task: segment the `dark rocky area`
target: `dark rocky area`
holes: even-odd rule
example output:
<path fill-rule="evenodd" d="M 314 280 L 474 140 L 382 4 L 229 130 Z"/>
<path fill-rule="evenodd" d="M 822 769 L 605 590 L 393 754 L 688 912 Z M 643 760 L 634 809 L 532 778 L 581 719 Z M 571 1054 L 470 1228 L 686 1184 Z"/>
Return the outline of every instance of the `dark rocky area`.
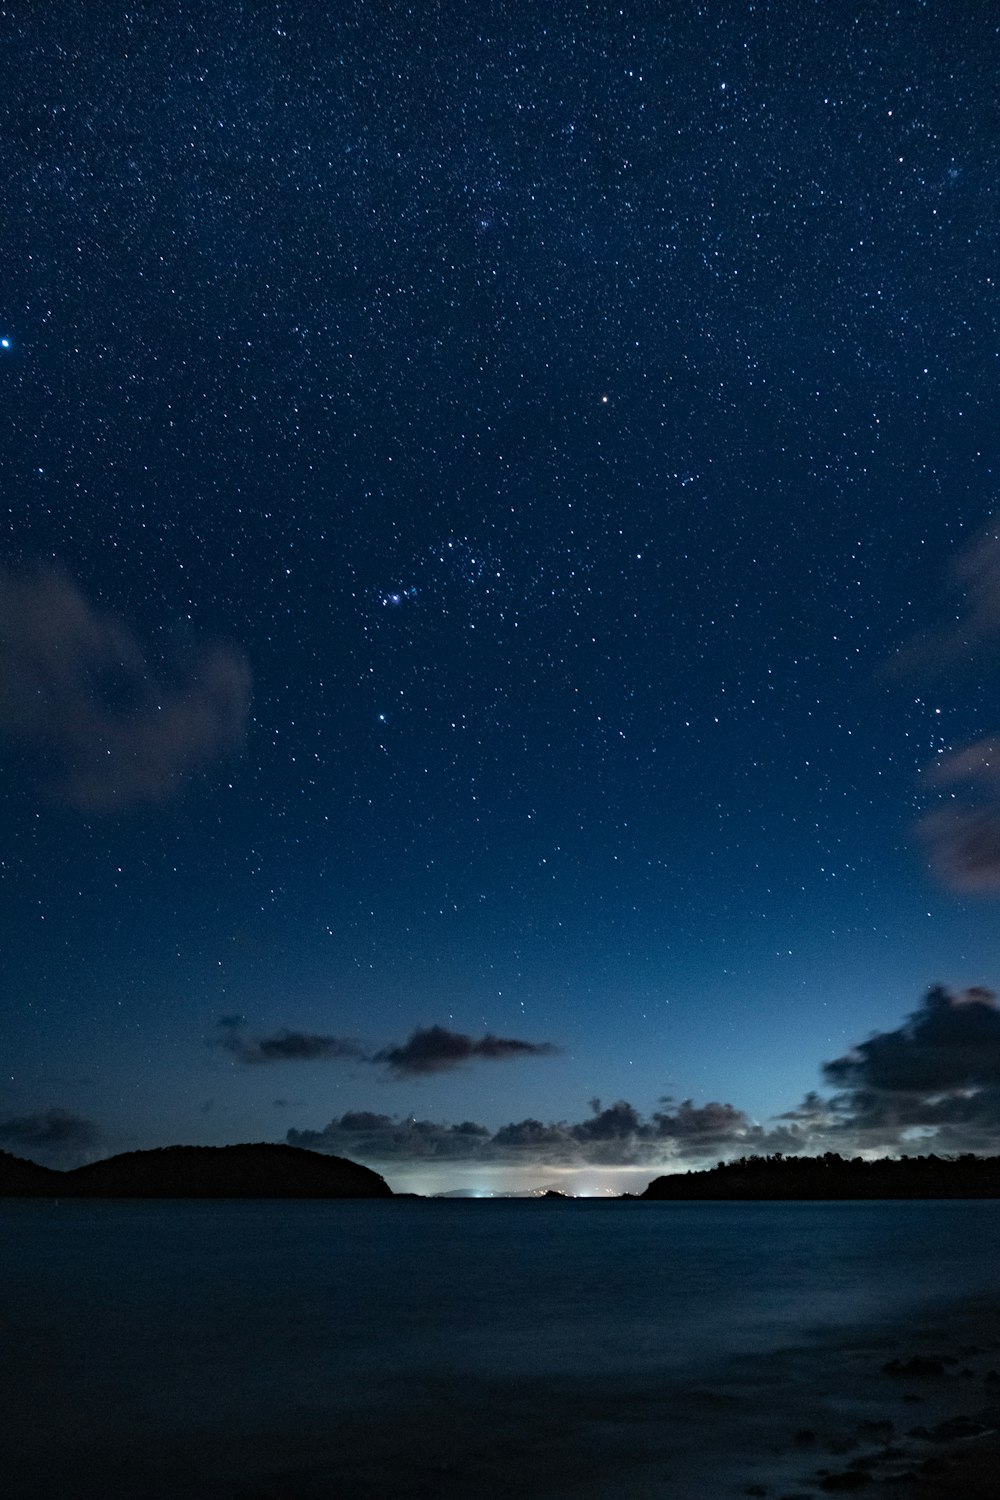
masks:
<path fill-rule="evenodd" d="M 1000 1342 L 994 1337 L 986 1345 L 960 1345 L 952 1351 L 919 1352 L 897 1357 L 881 1365 L 881 1374 L 909 1379 L 911 1386 L 886 1387 L 886 1410 L 883 1418 L 852 1423 L 841 1420 L 824 1430 L 800 1429 L 791 1436 L 784 1453 L 811 1454 L 822 1462 L 803 1472 L 794 1490 L 783 1483 L 750 1483 L 741 1493 L 773 1500 L 818 1500 L 817 1494 L 861 1492 L 901 1500 L 994 1500 L 1000 1490 L 997 1479 L 1000 1454 L 1000 1413 L 988 1388 L 995 1370 L 986 1368 L 996 1357 Z M 946 1418 L 911 1424 L 904 1418 L 908 1403 L 922 1404 L 931 1401 L 951 1412 Z"/>
<path fill-rule="evenodd" d="M 54 1171 L 0 1152 L 0 1195 L 28 1197 L 121 1198 L 388 1198 L 394 1195 L 383 1178 L 370 1169 L 346 1159 L 279 1144 L 261 1143 L 218 1147 L 176 1146 L 121 1154 L 65 1172 Z"/>

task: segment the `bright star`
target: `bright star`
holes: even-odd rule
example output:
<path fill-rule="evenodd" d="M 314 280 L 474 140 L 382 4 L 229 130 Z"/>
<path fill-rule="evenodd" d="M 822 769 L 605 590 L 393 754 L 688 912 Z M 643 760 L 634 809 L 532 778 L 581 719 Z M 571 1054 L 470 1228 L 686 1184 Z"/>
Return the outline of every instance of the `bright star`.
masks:
<path fill-rule="evenodd" d="M 382 596 L 381 602 L 383 606 L 399 607 L 405 600 L 416 597 L 418 591 L 416 587 L 409 587 L 404 590 L 396 592 L 392 592 Z"/>
<path fill-rule="evenodd" d="M 11 341 L 8 337 L 0 338 L 0 348 L 7 349 L 11 348 Z"/>

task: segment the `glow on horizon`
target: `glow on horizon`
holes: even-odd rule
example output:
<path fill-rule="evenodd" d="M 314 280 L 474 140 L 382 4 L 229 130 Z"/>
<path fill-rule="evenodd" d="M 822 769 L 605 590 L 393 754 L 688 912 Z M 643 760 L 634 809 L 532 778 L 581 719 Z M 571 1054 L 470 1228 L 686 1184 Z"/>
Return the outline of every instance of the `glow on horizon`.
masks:
<path fill-rule="evenodd" d="M 645 1166 L 599 1167 L 590 1166 L 510 1165 L 485 1168 L 481 1165 L 442 1162 L 382 1163 L 367 1160 L 366 1165 L 379 1172 L 395 1192 L 412 1192 L 428 1196 L 452 1192 L 462 1192 L 479 1199 L 512 1193 L 540 1193 L 552 1189 L 573 1197 L 606 1199 L 626 1192 L 641 1193 L 653 1178 L 678 1170 L 676 1162 Z"/>

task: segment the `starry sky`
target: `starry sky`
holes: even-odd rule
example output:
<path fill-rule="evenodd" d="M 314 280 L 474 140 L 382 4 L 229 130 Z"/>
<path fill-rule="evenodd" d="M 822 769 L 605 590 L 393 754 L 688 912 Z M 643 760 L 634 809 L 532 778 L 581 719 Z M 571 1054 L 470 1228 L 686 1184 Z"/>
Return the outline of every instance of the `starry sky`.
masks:
<path fill-rule="evenodd" d="M 617 1182 L 757 1148 L 1000 1148 L 1000 816 L 991 735 L 1000 733 L 1000 545 L 997 466 L 1000 25 L 981 3 L 498 3 L 67 3 L 3 5 L 0 570 L 1 1147 L 58 1164 L 173 1141 L 289 1140 L 365 1160 L 403 1188 Z"/>

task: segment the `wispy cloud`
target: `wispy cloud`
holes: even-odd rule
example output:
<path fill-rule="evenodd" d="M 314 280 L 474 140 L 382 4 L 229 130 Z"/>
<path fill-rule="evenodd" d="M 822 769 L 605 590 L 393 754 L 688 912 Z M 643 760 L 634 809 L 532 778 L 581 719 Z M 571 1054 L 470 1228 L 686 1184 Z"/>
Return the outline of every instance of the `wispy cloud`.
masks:
<path fill-rule="evenodd" d="M 38 1112 L 0 1118 L 0 1147 L 59 1165 L 73 1165 L 101 1144 L 102 1134 L 95 1122 L 58 1107 L 52 1107 Z"/>
<path fill-rule="evenodd" d="M 300 1062 L 358 1060 L 367 1060 L 368 1053 L 357 1041 L 336 1036 L 283 1029 L 269 1036 L 256 1038 L 248 1036 L 244 1029 L 242 1017 L 228 1016 L 221 1019 L 215 1042 L 243 1063 L 259 1065 L 286 1062 Z"/>
<path fill-rule="evenodd" d="M 1000 893 L 1000 736 L 985 736 L 939 756 L 925 771 L 925 785 L 946 791 L 947 802 L 926 812 L 916 823 L 916 833 L 939 880 L 956 891 L 987 895 Z M 892 675 L 921 679 L 964 670 L 980 673 L 1000 661 L 1000 524 L 994 520 L 979 537 L 959 554 L 951 569 L 951 584 L 961 597 L 956 617 L 903 645 L 891 662 Z"/>
<path fill-rule="evenodd" d="M 1000 522 L 993 520 L 978 537 L 958 553 L 948 571 L 948 581 L 959 602 L 947 622 L 932 627 L 911 638 L 898 648 L 888 664 L 891 675 L 903 677 L 936 675 L 962 668 L 974 668 L 984 659 L 994 657 L 1000 649 Z"/>
<path fill-rule="evenodd" d="M 949 805 L 933 809 L 919 819 L 916 826 L 918 836 L 925 848 L 933 871 L 944 884 L 959 892 L 988 895 L 1000 892 L 1000 797 L 988 795 L 970 805 Z M 979 771 L 974 769 L 977 758 L 986 753 L 985 742 L 937 761 L 930 769 L 930 777 L 937 785 L 962 784 L 975 793 L 996 793 L 1000 786 L 993 763 Z"/>
<path fill-rule="evenodd" d="M 51 566 L 20 574 L 0 566 L 0 736 L 23 771 L 47 797 L 88 814 L 108 814 L 171 797 L 189 776 L 242 745 L 250 702 L 251 675 L 244 657 L 226 644 L 206 644 L 172 659 L 159 674 L 151 669 L 140 641 L 120 617 L 92 605 L 64 570 Z"/>

